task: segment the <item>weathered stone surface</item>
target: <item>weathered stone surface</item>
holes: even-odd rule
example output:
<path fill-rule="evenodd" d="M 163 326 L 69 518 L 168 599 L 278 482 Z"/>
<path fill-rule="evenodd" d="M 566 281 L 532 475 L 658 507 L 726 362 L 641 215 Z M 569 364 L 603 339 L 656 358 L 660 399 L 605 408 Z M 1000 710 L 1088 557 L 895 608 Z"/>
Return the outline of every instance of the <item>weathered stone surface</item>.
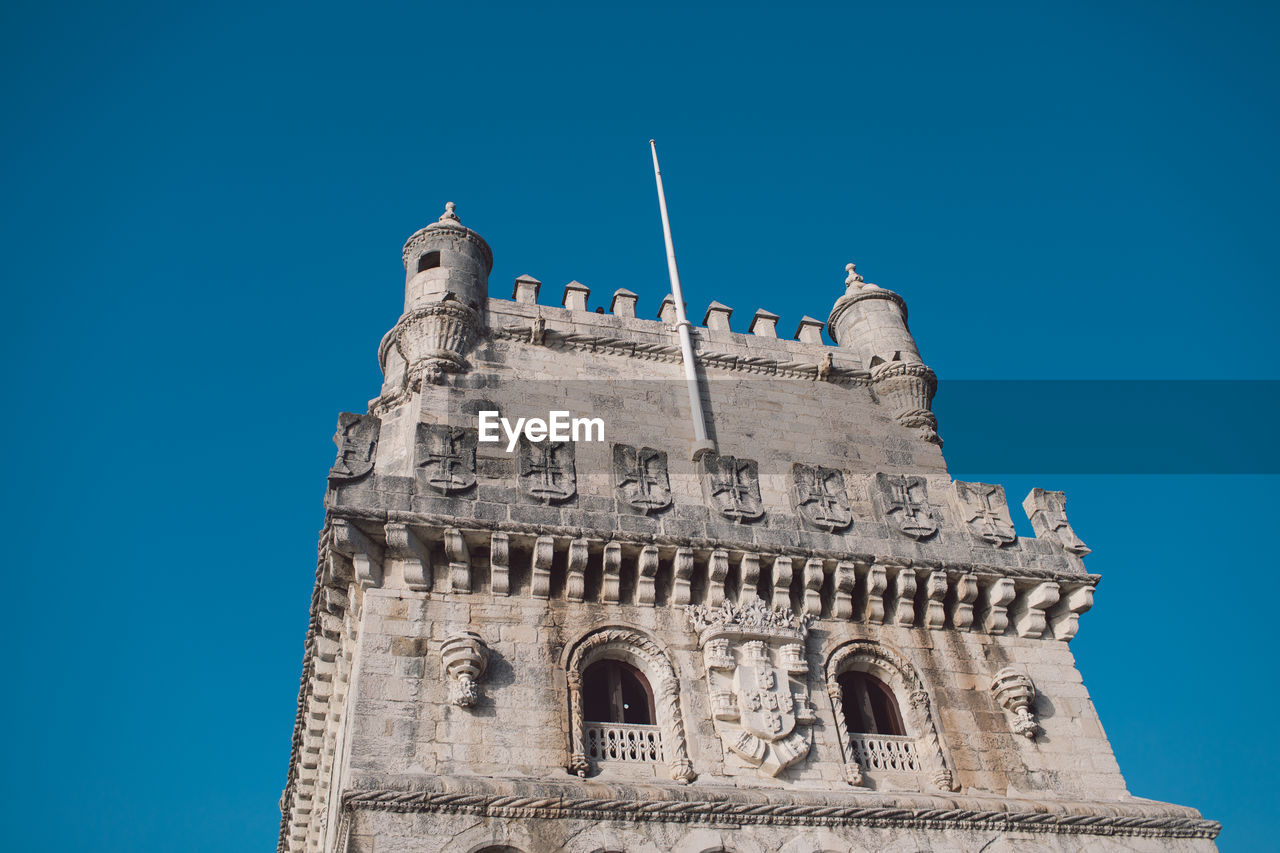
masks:
<path fill-rule="evenodd" d="M 776 338 L 776 316 L 757 311 L 750 334 L 733 333 L 718 302 L 694 335 L 715 451 L 696 460 L 671 299 L 661 305 L 661 321 L 637 318 L 635 293 L 616 291 L 609 314 L 587 312 L 587 288 L 571 282 L 561 307 L 537 304 L 539 281 L 517 278 L 512 301 L 486 298 L 489 246 L 449 210 L 405 245 L 406 311 L 378 351 L 386 380 L 368 415 L 343 415 L 328 495 L 280 839 L 281 851 L 628 851 L 811 853 L 815 850 L 1209 851 L 1218 826 L 1190 809 L 1131 798 L 1069 648 L 1099 580 L 1082 568 L 1087 550 L 1066 521 L 1064 496 L 1036 489 L 1024 504 L 1038 538 L 1016 537 L 1000 486 L 954 482 L 947 472 L 930 409 L 934 381 L 907 328 L 905 301 L 850 270 L 829 321 L 835 347 L 822 344 L 820 321 L 804 319 L 794 341 Z M 545 418 L 555 409 L 606 420 L 605 440 L 477 442 L 478 411 L 499 411 L 504 418 Z M 639 693 L 623 693 L 621 672 L 644 681 Z"/>

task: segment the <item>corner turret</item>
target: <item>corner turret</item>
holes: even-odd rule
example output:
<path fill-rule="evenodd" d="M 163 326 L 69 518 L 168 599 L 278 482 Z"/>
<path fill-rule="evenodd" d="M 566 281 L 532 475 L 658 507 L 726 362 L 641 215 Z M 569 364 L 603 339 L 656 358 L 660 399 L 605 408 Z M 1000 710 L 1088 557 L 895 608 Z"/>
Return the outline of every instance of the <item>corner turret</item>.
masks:
<path fill-rule="evenodd" d="M 850 262 L 846 267 L 846 293 L 836 301 L 828 318 L 828 330 L 833 340 L 840 346 L 856 352 L 864 368 L 871 372 L 872 388 L 878 399 L 890 408 L 898 422 L 909 428 L 919 428 L 927 440 L 941 444 L 936 432 L 936 418 L 929 409 L 936 389 L 936 376 L 923 362 L 914 339 L 908 328 L 906 302 L 896 293 L 868 282 L 856 270 L 856 265 Z"/>
<path fill-rule="evenodd" d="M 379 361 L 385 378 L 381 396 L 374 402 L 376 411 L 384 411 L 426 384 L 440 384 L 445 373 L 460 373 L 468 368 L 466 357 L 482 327 L 488 298 L 488 276 L 492 266 L 492 250 L 480 235 L 462 225 L 451 201 L 437 221 L 413 234 L 404 245 L 402 256 L 406 274 L 405 311 L 379 346 Z"/>

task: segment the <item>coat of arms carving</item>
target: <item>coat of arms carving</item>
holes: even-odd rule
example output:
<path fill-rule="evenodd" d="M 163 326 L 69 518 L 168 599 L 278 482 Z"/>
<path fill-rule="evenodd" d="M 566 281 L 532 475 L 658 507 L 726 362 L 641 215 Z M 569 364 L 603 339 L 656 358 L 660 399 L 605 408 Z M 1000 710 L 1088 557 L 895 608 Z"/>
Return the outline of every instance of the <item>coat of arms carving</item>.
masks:
<path fill-rule="evenodd" d="M 760 491 L 757 461 L 706 453 L 700 461 L 704 494 L 709 504 L 722 515 L 738 522 L 756 519 L 763 515 L 763 506 Z"/>
<path fill-rule="evenodd" d="M 620 499 L 627 504 L 646 513 L 657 511 L 668 507 L 672 500 L 666 453 L 652 448 L 616 444 L 613 448 L 613 463 L 616 486 Z"/>
<path fill-rule="evenodd" d="M 998 547 L 1012 544 L 1017 537 L 1009 515 L 1008 507 L 1003 487 L 998 485 L 953 481 L 951 493 L 954 507 L 973 537 L 979 540 Z"/>
<path fill-rule="evenodd" d="M 473 431 L 444 424 L 419 424 L 417 428 L 415 462 L 418 482 L 442 494 L 448 495 L 469 490 L 476 482 L 476 456 L 477 436 Z"/>
<path fill-rule="evenodd" d="M 792 468 L 792 496 L 796 510 L 806 523 L 818 529 L 833 532 L 847 528 L 853 519 L 843 473 L 839 470 L 795 462 Z"/>
<path fill-rule="evenodd" d="M 759 598 L 741 606 L 728 601 L 713 609 L 701 604 L 687 608 L 691 624 L 699 636 L 699 646 L 703 650 L 714 724 L 726 748 L 767 777 L 773 777 L 808 754 L 812 740 L 808 729 L 817 719 L 809 697 L 805 644 L 810 616 L 793 614 L 789 608 L 772 608 Z"/>
<path fill-rule="evenodd" d="M 928 500 L 926 482 L 923 477 L 882 474 L 875 474 L 876 499 L 885 520 L 898 533 L 917 540 L 924 540 L 934 535 L 938 529 L 936 518 Z"/>
<path fill-rule="evenodd" d="M 341 413 L 334 439 L 338 449 L 337 456 L 328 476 L 330 481 L 352 481 L 362 478 L 373 470 L 380 431 L 380 420 L 377 416 Z"/>
<path fill-rule="evenodd" d="M 576 476 L 574 446 L 572 442 L 558 442 L 552 441 L 532 442 L 521 435 L 518 452 L 518 477 L 521 488 L 527 494 L 544 503 L 550 503 L 567 500 L 576 494 Z"/>

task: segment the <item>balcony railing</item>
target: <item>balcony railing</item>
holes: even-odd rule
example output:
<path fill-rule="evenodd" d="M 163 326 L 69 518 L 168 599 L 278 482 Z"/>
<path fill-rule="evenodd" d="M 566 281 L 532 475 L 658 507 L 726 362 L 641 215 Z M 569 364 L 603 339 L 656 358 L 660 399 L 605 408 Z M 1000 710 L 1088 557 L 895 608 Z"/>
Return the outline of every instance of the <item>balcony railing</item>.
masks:
<path fill-rule="evenodd" d="M 853 756 L 859 766 L 865 770 L 880 771 L 917 771 L 921 769 L 914 738 L 884 735 L 850 734 L 849 741 Z"/>
<path fill-rule="evenodd" d="M 659 726 L 595 722 L 588 721 L 584 723 L 587 757 L 594 761 L 639 762 L 660 762 L 664 760 Z"/>

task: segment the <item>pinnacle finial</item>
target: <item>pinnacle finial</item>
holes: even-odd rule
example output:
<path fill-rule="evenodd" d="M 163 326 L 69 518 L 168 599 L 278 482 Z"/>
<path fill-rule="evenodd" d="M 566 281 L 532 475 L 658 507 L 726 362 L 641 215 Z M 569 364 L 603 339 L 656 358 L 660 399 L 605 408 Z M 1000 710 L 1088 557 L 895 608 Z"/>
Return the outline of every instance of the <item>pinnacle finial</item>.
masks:
<path fill-rule="evenodd" d="M 864 277 L 856 272 L 856 264 L 851 262 L 846 264 L 845 268 L 848 274 L 845 282 L 846 286 L 853 286 L 864 282 Z"/>
<path fill-rule="evenodd" d="M 455 212 L 456 206 L 454 202 L 450 201 L 446 202 L 444 214 L 439 217 L 438 222 L 461 222 Z"/>

